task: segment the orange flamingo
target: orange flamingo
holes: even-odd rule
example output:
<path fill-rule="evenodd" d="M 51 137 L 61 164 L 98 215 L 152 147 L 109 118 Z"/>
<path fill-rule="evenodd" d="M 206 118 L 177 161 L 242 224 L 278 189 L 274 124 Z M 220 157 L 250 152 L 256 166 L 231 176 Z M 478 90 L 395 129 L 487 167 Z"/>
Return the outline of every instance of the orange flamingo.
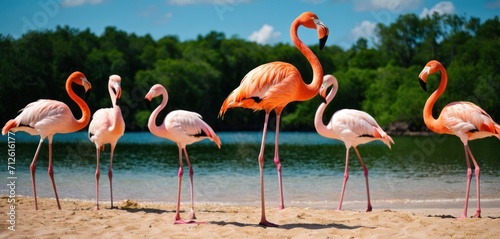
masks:
<path fill-rule="evenodd" d="M 372 211 L 370 199 L 368 177 L 368 170 L 357 148 L 358 145 L 367 143 L 372 141 L 379 140 L 386 144 L 390 148 L 394 142 L 390 136 L 385 133 L 372 116 L 362 111 L 350 109 L 343 109 L 334 113 L 328 125 L 324 125 L 323 120 L 323 115 L 326 108 L 336 94 L 338 89 L 338 83 L 336 78 L 331 75 L 325 75 L 323 79 L 323 84 L 320 90 L 320 97 L 326 101 L 319 106 L 316 113 L 314 122 L 317 132 L 324 137 L 336 139 L 343 141 L 346 148 L 346 163 L 342 188 L 339 204 L 337 210 L 341 210 L 346 184 L 349 177 L 348 169 L 349 161 L 349 148 L 353 147 L 357 155 L 364 172 L 366 182 L 367 200 L 367 212 Z M 326 91 L 332 85 L 334 86 L 325 99 Z"/>
<path fill-rule="evenodd" d="M 36 162 L 40 148 L 45 138 L 48 138 L 49 146 L 49 156 L 48 173 L 52 184 L 58 207 L 58 209 L 61 209 L 54 179 L 54 173 L 52 163 L 52 140 L 54 135 L 58 133 L 69 133 L 78 131 L 88 125 L 90 118 L 90 110 L 85 101 L 76 95 L 71 87 L 73 83 L 83 86 L 86 93 L 92 86 L 83 73 L 76 71 L 69 76 L 66 82 L 66 90 L 71 99 L 80 107 L 82 114 L 80 119 L 75 119 L 69 107 L 62 102 L 54 100 L 41 99 L 27 105 L 16 118 L 8 121 L 2 129 L 3 136 L 9 131 L 15 132 L 22 131 L 29 133 L 31 135 L 40 135 L 40 140 L 32 162 L 30 166 L 32 181 L 33 192 L 35 203 L 35 209 L 38 209 L 37 202 L 35 178 Z"/>
<path fill-rule="evenodd" d="M 148 121 L 148 127 L 151 133 L 156 136 L 168 139 L 177 143 L 179 150 L 179 158 L 178 185 L 177 206 L 174 224 L 182 224 L 201 223 L 192 220 L 188 221 L 182 220 L 180 216 L 180 203 L 181 185 L 183 173 L 183 167 L 182 154 L 184 153 L 189 169 L 191 201 L 191 206 L 190 219 L 196 219 L 194 211 L 193 184 L 193 178 L 194 172 L 190 163 L 187 151 L 186 146 L 204 139 L 208 139 L 216 143 L 216 144 L 220 149 L 220 140 L 211 127 L 203 121 L 201 116 L 197 113 L 183 110 L 176 110 L 168 113 L 160 127 L 156 125 L 156 119 L 160 111 L 167 105 L 168 99 L 168 94 L 166 89 L 160 84 L 155 84 L 146 95 L 145 98 L 150 101 L 155 97 L 162 96 L 162 102 L 151 114 Z"/>
<path fill-rule="evenodd" d="M 464 146 L 467 169 L 467 179 L 464 211 L 459 219 L 467 218 L 468 203 L 470 186 L 472 175 L 472 171 L 470 163 L 471 158 L 475 168 L 477 201 L 477 209 L 474 218 L 480 218 L 481 209 L 480 208 L 480 169 L 468 145 L 468 141 L 487 137 L 494 136 L 500 139 L 500 125 L 494 122 L 490 116 L 482 109 L 478 106 L 470 102 L 463 101 L 450 103 L 443 108 L 437 120 L 432 116 L 432 110 L 435 103 L 445 90 L 448 80 L 446 71 L 442 64 L 435 60 L 431 60 L 426 65 L 419 75 L 421 87 L 426 91 L 426 84 L 428 75 L 433 74 L 440 70 L 441 76 L 441 80 L 437 90 L 433 92 L 426 102 L 423 112 L 424 121 L 428 128 L 434 132 L 440 134 L 448 134 L 455 135 L 460 138 Z"/>
<path fill-rule="evenodd" d="M 96 179 L 96 203 L 95 210 L 99 210 L 99 185 L 100 171 L 99 167 L 100 153 L 100 149 L 104 150 L 104 144 L 111 144 L 110 155 L 110 162 L 108 174 L 110 185 L 111 208 L 113 208 L 112 171 L 112 166 L 114 150 L 118 140 L 124 134 L 125 128 L 125 124 L 118 101 L 121 97 L 122 91 L 120 86 L 121 82 L 120 76 L 116 75 L 110 75 L 108 83 L 108 90 L 112 102 L 113 108 L 108 108 L 100 109 L 94 113 L 92 121 L 90 122 L 88 135 L 90 140 L 96 145 L 96 154 L 97 162 L 95 175 Z"/>
<path fill-rule="evenodd" d="M 219 113 L 219 117 L 223 116 L 229 108 L 241 107 L 256 110 L 266 110 L 262 140 L 260 151 L 258 158 L 260 170 L 261 195 L 262 211 L 260 225 L 267 226 L 278 226 L 267 221 L 265 215 L 263 170 L 265 141 L 268 123 L 269 115 L 273 109 L 276 113 L 276 127 L 275 150 L 274 162 L 277 168 L 279 184 L 280 198 L 280 209 L 284 209 L 284 203 L 282 186 L 281 165 L 278 150 L 280 117 L 283 109 L 289 103 L 295 101 L 302 101 L 309 100 L 317 94 L 322 82 L 323 69 L 318 59 L 310 49 L 298 38 L 297 33 L 299 26 L 304 26 L 308 28 L 316 29 L 320 40 L 320 49 L 322 49 L 327 39 L 329 30 L 318 18 L 313 12 L 304 12 L 292 22 L 290 30 L 290 35 L 294 44 L 310 63 L 313 70 L 313 79 L 311 83 L 307 85 L 303 81 L 299 71 L 292 65 L 288 63 L 276 61 L 261 65 L 248 72 L 246 76 L 241 80 L 240 86 L 230 93 L 223 103 Z"/>

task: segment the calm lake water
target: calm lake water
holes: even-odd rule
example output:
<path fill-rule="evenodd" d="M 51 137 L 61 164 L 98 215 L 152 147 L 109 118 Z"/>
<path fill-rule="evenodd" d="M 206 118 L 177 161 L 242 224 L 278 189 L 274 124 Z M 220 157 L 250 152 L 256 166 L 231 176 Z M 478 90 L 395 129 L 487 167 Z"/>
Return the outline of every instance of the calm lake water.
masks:
<path fill-rule="evenodd" d="M 462 207 L 465 195 L 466 167 L 463 146 L 457 137 L 436 135 L 432 136 L 405 136 L 393 137 L 395 144 L 390 151 L 385 145 L 376 142 L 360 146 L 359 150 L 370 172 L 370 185 L 372 201 L 374 209 L 389 208 Z M 194 170 L 195 203 L 249 205 L 259 206 L 259 172 L 257 159 L 262 132 L 219 132 L 223 147 L 219 150 L 213 142 L 205 140 L 187 147 Z M 337 208 L 345 164 L 345 148 L 342 142 L 321 137 L 315 132 L 282 132 L 280 140 L 280 157 L 282 161 L 285 206 L 324 208 Z M 143 202 L 175 202 L 177 189 L 178 155 L 177 146 L 170 141 L 156 137 L 147 132 L 127 133 L 120 140 L 117 146 L 113 163 L 115 201 L 130 199 Z M 53 150 L 55 179 L 61 199 L 95 200 L 95 147 L 88 139 L 85 131 L 71 134 L 55 136 Z M 481 167 L 481 195 L 483 208 L 500 206 L 500 164 L 498 152 L 500 141 L 494 137 L 471 142 L 471 148 Z M 16 159 L 15 170 L 17 195 L 32 196 L 29 167 L 39 138 L 22 133 L 14 135 L 16 143 Z M 343 209 L 362 210 L 366 208 L 365 182 L 362 170 L 353 150 L 351 150 L 350 175 L 344 200 Z M 278 207 L 277 174 L 273 161 L 274 133 L 269 133 L 267 138 L 265 176 L 267 206 Z M 37 163 L 37 192 L 40 197 L 54 197 L 47 172 L 48 158 L 48 147 L 45 141 Z M 109 145 L 101 156 L 101 171 L 100 196 L 102 203 L 109 202 L 109 187 L 107 173 L 109 162 Z M 0 167 L 4 186 L 0 187 L 0 195 L 8 195 L 7 160 L 2 160 L 4 166 Z M 183 203 L 189 203 L 189 178 L 186 173 L 183 179 Z M 472 180 L 470 210 L 475 210 L 475 178 Z M 0 151 L 7 158 L 7 137 L 3 136 Z"/>

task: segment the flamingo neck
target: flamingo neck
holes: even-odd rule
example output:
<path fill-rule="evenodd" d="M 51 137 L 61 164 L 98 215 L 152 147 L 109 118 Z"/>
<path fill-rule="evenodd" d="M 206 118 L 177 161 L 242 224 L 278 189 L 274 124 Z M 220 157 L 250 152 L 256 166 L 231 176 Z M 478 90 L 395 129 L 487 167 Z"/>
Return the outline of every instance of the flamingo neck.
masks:
<path fill-rule="evenodd" d="M 162 131 L 162 127 L 156 125 L 156 120 L 160 112 L 164 109 L 167 104 L 168 100 L 168 94 L 165 92 L 161 92 L 162 97 L 162 101 L 161 103 L 151 114 L 148 121 L 148 127 L 151 133 L 157 136 L 162 137 L 161 134 L 162 136 L 165 132 Z"/>
<path fill-rule="evenodd" d="M 113 125 L 112 125 L 110 130 L 113 131 L 118 125 L 119 124 L 124 124 L 121 109 L 119 105 L 117 105 L 117 97 L 115 93 L 110 89 L 109 88 L 110 97 L 113 105 L 113 109 L 114 113 L 113 116 L 114 118 L 112 122 L 113 122 Z"/>
<path fill-rule="evenodd" d="M 318 92 L 320 88 L 322 83 L 323 71 L 321 64 L 316 56 L 299 38 L 297 34 L 298 28 L 300 24 L 296 19 L 292 24 L 290 31 L 290 36 L 293 42 L 296 47 L 306 58 L 309 62 L 312 68 L 313 72 L 313 81 L 309 84 L 303 84 L 304 87 L 299 93 L 297 100 L 302 101 L 308 100 L 314 97 Z"/>
<path fill-rule="evenodd" d="M 331 129 L 331 128 L 324 124 L 323 119 L 324 112 L 326 108 L 333 99 L 336 94 L 338 89 L 337 84 L 335 81 L 333 87 L 330 91 L 326 98 L 326 103 L 321 103 L 316 112 L 315 116 L 314 123 L 316 130 L 321 136 L 326 137 L 332 137 L 334 133 Z"/>
<path fill-rule="evenodd" d="M 78 105 L 82 112 L 82 115 L 80 119 L 75 119 L 74 129 L 72 130 L 77 131 L 78 131 L 87 126 L 90 120 L 90 115 L 91 113 L 89 108 L 85 101 L 80 97 L 75 94 L 72 88 L 72 83 L 76 80 L 72 79 L 67 79 L 65 87 L 67 92 L 70 98 Z"/>
<path fill-rule="evenodd" d="M 423 113 L 424 121 L 428 128 L 435 132 L 439 132 L 439 128 L 438 119 L 434 118 L 432 113 L 434 105 L 437 100 L 444 92 L 446 88 L 448 79 L 446 70 L 441 66 L 439 66 L 439 70 L 441 74 L 441 78 L 440 83 L 438 87 L 431 95 L 426 102 Z"/>

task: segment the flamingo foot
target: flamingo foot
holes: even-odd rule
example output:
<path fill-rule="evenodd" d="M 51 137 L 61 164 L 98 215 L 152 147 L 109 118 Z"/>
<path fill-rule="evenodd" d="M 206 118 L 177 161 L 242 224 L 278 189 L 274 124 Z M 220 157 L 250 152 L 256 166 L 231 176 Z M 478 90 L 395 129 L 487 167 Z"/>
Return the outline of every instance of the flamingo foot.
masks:
<path fill-rule="evenodd" d="M 473 218 L 481 218 L 481 217 L 480 213 L 481 215 L 481 210 L 477 210 L 479 211 L 476 211 L 475 216 L 474 214 Z"/>
<path fill-rule="evenodd" d="M 97 204 L 94 208 L 94 211 L 98 211 L 99 210 L 99 206 Z"/>
<path fill-rule="evenodd" d="M 275 224 L 270 222 L 265 219 L 263 219 L 259 224 L 260 226 L 269 227 L 277 227 L 280 225 Z"/>
<path fill-rule="evenodd" d="M 190 215 L 190 217 L 188 218 L 193 219 L 197 219 L 194 212 L 191 212 Z"/>
<path fill-rule="evenodd" d="M 278 210 L 282 210 L 286 208 L 284 206 L 280 205 L 278 208 Z"/>
<path fill-rule="evenodd" d="M 368 207 L 366 211 L 367 212 L 371 212 L 372 210 L 372 206 L 370 205 L 368 205 Z"/>
<path fill-rule="evenodd" d="M 186 221 L 182 219 L 175 219 L 174 223 L 175 225 L 180 224 L 207 224 L 207 222 L 201 222 L 192 220 Z"/>
<path fill-rule="evenodd" d="M 462 216 L 455 218 L 458 220 L 466 219 L 468 217 L 465 215 L 460 215 Z"/>

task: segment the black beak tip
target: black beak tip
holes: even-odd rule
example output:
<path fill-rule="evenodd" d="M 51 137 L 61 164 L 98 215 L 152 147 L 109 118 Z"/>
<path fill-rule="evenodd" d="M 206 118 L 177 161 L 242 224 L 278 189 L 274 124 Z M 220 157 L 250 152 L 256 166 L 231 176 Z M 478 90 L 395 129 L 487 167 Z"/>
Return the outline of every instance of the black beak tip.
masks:
<path fill-rule="evenodd" d="M 319 40 L 319 47 L 321 51 L 324 47 L 328 38 L 328 35 L 325 36 Z"/>
<path fill-rule="evenodd" d="M 152 109 L 151 105 L 151 101 L 147 100 L 149 99 L 144 99 L 144 100 L 149 111 L 153 110 Z"/>
<path fill-rule="evenodd" d="M 424 91 L 427 91 L 426 82 L 425 82 L 421 79 L 419 79 L 419 82 L 421 86 Z"/>
<path fill-rule="evenodd" d="M 117 98 L 116 100 L 116 104 L 117 106 L 121 106 L 122 105 L 121 98 Z"/>
<path fill-rule="evenodd" d="M 84 98 L 86 98 L 83 100 L 87 101 L 89 97 L 90 93 L 90 90 L 86 91 L 88 92 L 85 92 Z"/>

